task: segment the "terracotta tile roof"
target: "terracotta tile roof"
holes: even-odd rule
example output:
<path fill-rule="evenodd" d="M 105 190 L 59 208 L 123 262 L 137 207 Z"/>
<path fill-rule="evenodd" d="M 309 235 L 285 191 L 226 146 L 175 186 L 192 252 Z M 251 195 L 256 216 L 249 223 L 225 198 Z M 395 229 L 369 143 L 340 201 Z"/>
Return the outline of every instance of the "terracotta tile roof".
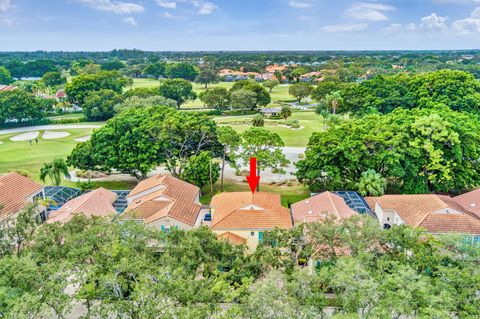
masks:
<path fill-rule="evenodd" d="M 279 194 L 263 192 L 258 192 L 253 195 L 249 192 L 233 192 L 231 193 L 223 193 L 216 195 L 212 198 L 211 205 L 214 210 L 211 227 L 214 229 L 260 229 L 287 228 L 293 227 L 289 210 L 281 205 L 281 200 Z"/>
<path fill-rule="evenodd" d="M 243 237 L 239 235 L 235 234 L 231 232 L 224 232 L 224 233 L 217 235 L 217 239 L 221 240 L 225 240 L 235 245 L 241 245 L 245 244 L 247 240 Z"/>
<path fill-rule="evenodd" d="M 480 188 L 473 191 L 454 197 L 453 200 L 460 204 L 461 206 L 470 211 L 480 218 Z"/>
<path fill-rule="evenodd" d="M 135 218 L 143 219 L 147 224 L 155 221 L 165 216 L 169 216 L 187 224 L 193 226 L 197 219 L 201 209 L 201 205 L 197 203 L 197 199 L 199 192 L 199 188 L 193 185 L 168 175 L 157 175 L 140 182 L 132 191 L 127 198 L 131 198 L 135 195 L 140 195 L 144 192 L 146 193 L 138 198 L 134 198 L 127 208 L 127 213 L 124 218 L 131 218 L 135 215 Z"/>
<path fill-rule="evenodd" d="M 117 198 L 117 194 L 104 188 L 99 188 L 89 192 L 71 200 L 66 203 L 58 210 L 50 214 L 47 223 L 60 222 L 66 222 L 73 218 L 74 214 L 82 214 L 86 216 L 97 216 L 104 217 L 115 213 L 116 211 L 113 204 Z"/>
<path fill-rule="evenodd" d="M 476 218 L 474 214 L 459 204 L 455 199 L 448 196 L 429 194 L 424 194 L 420 195 L 386 195 L 379 197 L 370 197 L 366 199 L 373 210 L 377 202 L 382 209 L 391 209 L 395 210 L 406 224 L 417 227 L 425 228 L 429 232 L 433 233 L 454 232 L 459 233 L 480 234 L 480 219 Z"/>
<path fill-rule="evenodd" d="M 333 193 L 327 191 L 319 194 L 307 199 L 295 203 L 291 205 L 292 216 L 295 223 L 310 222 L 320 221 L 324 217 L 325 213 L 331 214 L 343 219 L 344 218 L 348 218 L 357 214 L 356 212 L 349 207 L 341 197 Z"/>
<path fill-rule="evenodd" d="M 27 205 L 27 197 L 39 192 L 43 189 L 43 185 L 38 184 L 29 178 L 12 171 L 11 173 L 0 175 L 0 220 L 4 219 L 17 212 Z"/>

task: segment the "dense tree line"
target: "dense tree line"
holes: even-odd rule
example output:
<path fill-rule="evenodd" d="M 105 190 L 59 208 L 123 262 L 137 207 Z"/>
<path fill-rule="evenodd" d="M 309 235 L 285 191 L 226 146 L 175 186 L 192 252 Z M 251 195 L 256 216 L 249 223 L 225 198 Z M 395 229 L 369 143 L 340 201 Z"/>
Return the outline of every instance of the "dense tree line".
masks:
<path fill-rule="evenodd" d="M 373 169 L 387 179 L 389 190 L 402 193 L 457 192 L 469 189 L 480 184 L 478 172 L 478 161 L 480 157 L 480 122 L 478 117 L 468 113 L 456 112 L 445 106 L 441 105 L 433 108 L 398 109 L 386 115 L 370 115 L 328 128 L 325 132 L 314 133 L 310 139 L 306 152 L 306 157 L 297 164 L 297 177 L 315 190 L 328 189 L 355 189 L 355 185 L 360 179 L 363 172 Z"/>

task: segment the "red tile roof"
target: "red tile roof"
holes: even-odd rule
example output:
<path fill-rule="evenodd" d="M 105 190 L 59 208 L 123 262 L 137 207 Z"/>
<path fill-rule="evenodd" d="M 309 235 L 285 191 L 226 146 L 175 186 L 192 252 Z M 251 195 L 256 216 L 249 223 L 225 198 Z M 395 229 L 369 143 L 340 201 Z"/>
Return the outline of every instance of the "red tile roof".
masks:
<path fill-rule="evenodd" d="M 114 214 L 116 211 L 113 205 L 118 196 L 113 192 L 103 188 L 99 188 L 89 192 L 71 200 L 66 203 L 57 211 L 50 213 L 47 223 L 60 222 L 68 222 L 76 214 L 82 214 L 89 217 L 92 216 L 97 216 L 102 217 Z"/>
<path fill-rule="evenodd" d="M 475 214 L 480 218 L 480 188 L 473 191 L 454 197 L 453 200 L 460 204 L 461 206 Z"/>
<path fill-rule="evenodd" d="M 0 175 L 0 220 L 4 219 L 18 212 L 28 204 L 27 198 L 34 194 L 39 192 L 43 189 L 43 185 L 38 184 L 29 178 L 12 171 L 11 173 Z"/>
<path fill-rule="evenodd" d="M 214 210 L 211 228 L 214 229 L 260 229 L 287 228 L 293 227 L 289 210 L 281 205 L 281 200 L 279 194 L 263 192 L 258 192 L 253 195 L 249 192 L 233 192 L 231 193 L 223 193 L 216 195 L 212 198 L 211 205 Z"/>
<path fill-rule="evenodd" d="M 330 192 L 324 192 L 309 198 L 295 203 L 291 205 L 292 216 L 295 223 L 312 222 L 321 221 L 325 214 L 326 213 L 333 215 L 339 218 L 348 218 L 357 214 L 355 211 L 350 208 L 340 196 Z"/>
<path fill-rule="evenodd" d="M 133 198 L 127 209 L 128 212 L 124 218 L 137 218 L 142 219 L 148 224 L 164 217 L 169 216 L 187 224 L 194 226 L 200 212 L 201 206 L 197 201 L 199 193 L 199 188 L 193 185 L 168 175 L 158 175 L 140 182 L 132 191 L 127 198 Z M 145 192 L 145 194 L 137 199 L 133 197 Z"/>
<path fill-rule="evenodd" d="M 457 233 L 480 234 L 480 219 L 474 214 L 458 203 L 455 199 L 448 196 L 429 194 L 423 194 L 419 195 L 386 195 L 379 197 L 371 197 L 365 199 L 374 210 L 376 202 L 383 209 L 393 209 L 402 219 L 407 224 L 412 226 L 425 228 L 428 232 L 435 233 L 453 232 Z"/>
<path fill-rule="evenodd" d="M 225 240 L 235 245 L 240 245 L 245 244 L 247 240 L 243 237 L 228 231 L 217 235 L 217 239 L 221 240 Z"/>

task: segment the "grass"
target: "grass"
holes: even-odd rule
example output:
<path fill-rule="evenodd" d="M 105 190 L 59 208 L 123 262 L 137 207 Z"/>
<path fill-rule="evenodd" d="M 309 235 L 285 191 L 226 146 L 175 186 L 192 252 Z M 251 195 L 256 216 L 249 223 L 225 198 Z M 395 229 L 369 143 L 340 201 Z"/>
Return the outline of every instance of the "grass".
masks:
<path fill-rule="evenodd" d="M 24 171 L 35 180 L 44 184 L 51 184 L 48 178 L 45 183 L 41 182 L 39 178 L 39 171 L 44 162 L 49 162 L 56 158 L 61 158 L 65 159 L 77 143 L 74 139 L 91 134 L 93 129 L 66 129 L 61 131 L 69 132 L 70 136 L 64 138 L 45 140 L 41 138 L 44 131 L 39 132 L 38 144 L 34 142 L 31 144 L 27 141 L 19 141 L 15 142 L 10 140 L 10 138 L 22 133 L 6 134 L 0 135 L 0 142 L 4 142 L 0 146 L 0 173 L 4 173 L 13 170 L 19 170 Z M 96 185 L 112 189 L 129 189 L 133 187 L 132 183 L 126 182 L 97 182 Z M 62 185 L 67 186 L 76 187 L 76 183 L 67 181 L 63 181 Z"/>
<path fill-rule="evenodd" d="M 266 125 L 265 128 L 280 135 L 286 146 L 295 147 L 306 147 L 309 139 L 313 132 L 323 131 L 323 118 L 313 112 L 294 112 L 288 120 L 298 120 L 302 128 L 298 130 L 293 130 L 289 128 L 281 126 L 272 126 Z M 251 125 L 242 124 L 238 125 L 234 123 L 244 119 L 251 120 L 252 115 L 244 116 L 227 118 L 219 116 L 214 119 L 222 125 L 231 125 L 237 132 L 242 133 L 251 127 Z M 268 123 L 268 119 L 265 121 Z"/>
<path fill-rule="evenodd" d="M 272 90 L 271 95 L 272 102 L 267 106 L 272 107 L 279 106 L 281 101 L 293 102 L 295 99 L 288 94 L 288 85 L 279 85 Z M 144 87 L 148 88 L 155 87 L 159 86 L 159 81 L 155 79 L 146 79 L 143 78 L 139 79 L 134 79 L 132 88 Z M 183 107 L 188 108 L 203 108 L 204 104 L 197 98 L 195 101 L 191 101 L 183 105 Z M 218 82 L 220 83 L 209 85 L 208 88 L 218 87 L 222 87 L 228 90 L 233 86 L 234 82 Z M 198 94 L 206 90 L 205 89 L 204 85 L 192 82 L 193 90 Z"/>

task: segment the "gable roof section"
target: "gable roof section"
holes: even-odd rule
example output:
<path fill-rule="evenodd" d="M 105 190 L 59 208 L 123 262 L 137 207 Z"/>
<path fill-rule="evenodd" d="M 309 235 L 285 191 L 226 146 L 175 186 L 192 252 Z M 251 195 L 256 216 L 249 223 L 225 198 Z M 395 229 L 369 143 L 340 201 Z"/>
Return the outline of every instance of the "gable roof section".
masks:
<path fill-rule="evenodd" d="M 211 205 L 215 210 L 213 216 L 211 227 L 213 229 L 260 229 L 287 228 L 293 227 L 289 210 L 281 205 L 281 200 L 279 194 L 263 192 L 257 192 L 253 195 L 249 192 L 233 192 L 231 193 L 223 193 L 216 195 L 212 198 Z M 252 207 L 254 209 L 244 209 L 250 205 L 258 206 L 263 209 Z"/>
<path fill-rule="evenodd" d="M 94 216 L 104 217 L 115 213 L 116 211 L 113 204 L 117 198 L 117 194 L 104 188 L 98 188 L 98 189 L 91 191 L 71 200 L 67 202 L 58 210 L 51 213 L 47 222 L 49 223 L 58 222 L 66 222 L 73 218 L 74 214 L 82 214 L 89 217 Z"/>
<path fill-rule="evenodd" d="M 25 207 L 27 203 L 26 198 L 42 190 L 43 186 L 26 177 L 15 172 L 11 172 L 11 173 L 0 175 L 0 220 L 8 217 L 16 213 L 24 207 Z"/>
<path fill-rule="evenodd" d="M 323 218 L 325 213 L 332 214 L 339 218 L 348 218 L 357 214 L 357 213 L 348 206 L 343 199 L 343 198 L 333 193 L 327 191 L 316 195 L 307 199 L 294 203 L 291 207 L 293 220 L 296 222 L 310 222 L 319 221 Z"/>
<path fill-rule="evenodd" d="M 475 190 L 452 198 L 455 201 L 463 207 L 468 210 L 475 214 L 476 216 L 480 218 L 480 188 L 479 188 Z"/>
<path fill-rule="evenodd" d="M 126 218 L 134 216 L 145 221 L 146 224 L 151 223 L 161 218 L 168 216 L 192 226 L 195 224 L 201 209 L 201 205 L 197 203 L 197 197 L 199 192 L 199 188 L 193 185 L 168 175 L 157 175 L 140 182 L 129 195 L 128 197 L 137 196 L 144 192 L 145 194 L 133 200 L 127 208 L 128 212 Z"/>
<path fill-rule="evenodd" d="M 240 245 L 245 244 L 247 240 L 243 237 L 228 231 L 217 235 L 217 239 L 227 241 L 234 245 Z"/>
<path fill-rule="evenodd" d="M 405 223 L 412 226 L 425 228 L 428 232 L 435 233 L 453 232 L 457 233 L 480 234 L 480 219 L 476 218 L 474 214 L 463 207 L 453 198 L 443 195 L 424 194 L 420 195 L 386 195 L 379 197 L 371 197 L 366 200 L 374 206 L 376 202 L 383 209 L 392 209 L 396 211 Z"/>

